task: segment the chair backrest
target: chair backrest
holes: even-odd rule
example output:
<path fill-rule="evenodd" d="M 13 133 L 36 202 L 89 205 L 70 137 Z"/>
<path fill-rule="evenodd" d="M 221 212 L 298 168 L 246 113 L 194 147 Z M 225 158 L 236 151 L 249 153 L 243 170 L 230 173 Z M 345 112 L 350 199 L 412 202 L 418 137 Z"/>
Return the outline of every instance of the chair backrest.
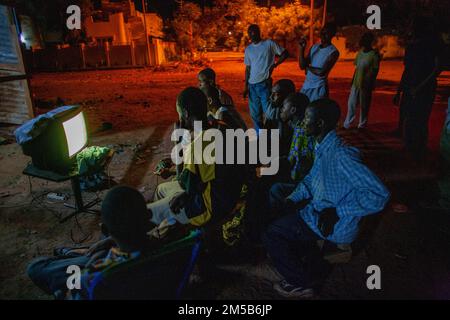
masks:
<path fill-rule="evenodd" d="M 181 239 L 169 243 L 151 253 L 142 256 L 136 259 L 115 266 L 96 273 L 90 283 L 88 294 L 90 300 L 117 299 L 176 299 L 180 297 L 187 282 L 197 259 L 201 244 L 201 233 L 198 229 L 192 231 L 186 236 Z"/>

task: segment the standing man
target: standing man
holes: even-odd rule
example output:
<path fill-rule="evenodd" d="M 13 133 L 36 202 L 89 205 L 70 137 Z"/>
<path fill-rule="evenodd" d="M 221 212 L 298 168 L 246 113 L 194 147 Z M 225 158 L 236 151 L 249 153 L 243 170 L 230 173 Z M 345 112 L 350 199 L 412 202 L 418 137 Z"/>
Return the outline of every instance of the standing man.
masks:
<path fill-rule="evenodd" d="M 305 58 L 306 39 L 302 38 L 299 42 L 300 53 L 299 56 L 299 65 L 301 69 L 306 71 L 306 77 L 301 92 L 308 96 L 311 102 L 321 98 L 328 98 L 329 93 L 327 77 L 330 71 L 337 61 L 339 56 L 339 52 L 335 46 L 331 42 L 336 33 L 336 25 L 327 22 L 323 27 L 320 33 L 321 42 L 316 44 L 311 47 L 309 54 Z"/>
<path fill-rule="evenodd" d="M 361 49 L 357 55 L 354 63 L 356 67 L 353 77 L 351 91 L 348 100 L 348 109 L 346 119 L 344 123 L 344 128 L 348 129 L 355 118 L 356 108 L 358 104 L 361 106 L 358 129 L 363 129 L 366 127 L 372 94 L 379 68 L 380 58 L 378 53 L 373 49 L 372 44 L 374 41 L 374 36 L 372 32 L 367 32 L 361 37 L 360 42 Z"/>
<path fill-rule="evenodd" d="M 271 39 L 261 39 L 260 30 L 258 25 L 253 24 L 248 27 L 248 35 L 252 43 L 246 48 L 244 62 L 246 66 L 245 77 L 245 87 L 243 95 L 245 99 L 249 94 L 249 107 L 254 126 L 258 133 L 263 124 L 263 116 L 268 107 L 271 90 L 272 81 L 271 77 L 273 70 L 283 62 L 289 55 L 287 51 Z M 278 60 L 275 62 L 275 56 L 278 56 Z"/>
<path fill-rule="evenodd" d="M 394 104 L 398 106 L 400 98 L 400 94 L 403 93 L 401 107 L 401 120 L 403 120 L 404 138 L 405 147 L 416 160 L 423 160 L 426 154 L 427 141 L 428 137 L 428 123 L 435 95 L 437 84 L 437 77 L 440 73 L 439 50 L 439 41 L 434 33 L 430 19 L 422 17 L 418 17 L 413 21 L 411 32 L 411 43 L 406 47 L 404 61 L 405 66 L 397 93 L 394 98 Z"/>

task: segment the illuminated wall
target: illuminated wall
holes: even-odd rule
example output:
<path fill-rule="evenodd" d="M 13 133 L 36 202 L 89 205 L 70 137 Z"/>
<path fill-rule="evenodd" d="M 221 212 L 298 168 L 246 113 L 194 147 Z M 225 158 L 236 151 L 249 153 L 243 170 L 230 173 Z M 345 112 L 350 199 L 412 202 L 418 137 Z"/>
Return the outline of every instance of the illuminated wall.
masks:
<path fill-rule="evenodd" d="M 111 14 L 109 17 L 109 21 L 104 21 L 94 22 L 92 17 L 86 20 L 85 24 L 86 32 L 87 36 L 95 39 L 112 37 L 113 41 L 113 44 L 129 44 L 131 41 L 130 33 L 125 23 L 123 13 L 119 13 Z"/>
<path fill-rule="evenodd" d="M 42 42 L 37 32 L 34 24 L 32 19 L 29 16 L 21 15 L 19 17 L 21 28 L 21 42 L 24 43 L 27 49 L 33 48 L 34 49 L 38 49 L 42 48 Z"/>

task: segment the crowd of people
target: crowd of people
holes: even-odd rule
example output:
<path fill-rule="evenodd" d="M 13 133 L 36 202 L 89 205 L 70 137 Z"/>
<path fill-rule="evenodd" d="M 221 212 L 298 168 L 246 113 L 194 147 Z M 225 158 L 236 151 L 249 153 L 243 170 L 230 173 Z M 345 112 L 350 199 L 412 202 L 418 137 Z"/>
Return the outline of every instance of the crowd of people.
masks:
<path fill-rule="evenodd" d="M 323 240 L 335 245 L 352 244 L 358 236 L 359 221 L 365 216 L 381 212 L 389 199 L 389 191 L 375 174 L 363 164 L 358 150 L 345 144 L 336 132 L 341 115 L 339 103 L 329 98 L 328 75 L 338 59 L 340 53 L 331 41 L 337 31 L 333 24 L 325 24 L 320 33 L 321 41 L 311 47 L 305 55 L 306 40 L 299 40 L 299 67 L 307 73 L 301 90 L 297 91 L 293 82 L 284 78 L 272 84 L 272 73 L 290 54 L 273 40 L 262 39 L 258 25 L 252 25 L 247 29 L 251 43 L 245 50 L 245 82 L 244 97 L 248 97 L 250 115 L 257 134 L 263 129 L 276 130 L 280 137 L 278 174 L 259 176 L 260 165 L 245 163 L 214 163 L 185 161 L 194 157 L 194 143 L 205 150 L 211 142 L 203 138 L 208 129 L 214 128 L 222 132 L 229 129 L 247 129 L 247 125 L 235 107 L 231 96 L 216 84 L 216 73 L 208 67 L 198 74 L 199 88 L 189 87 L 181 91 L 176 100 L 176 109 L 179 117 L 174 127 L 186 129 L 194 139 L 191 143 L 184 142 L 183 155 L 185 162 L 176 166 L 171 159 L 162 159 L 154 172 L 169 181 L 158 185 L 152 202 L 146 203 L 139 192 L 129 187 L 120 186 L 111 189 L 102 203 L 101 214 L 103 239 L 89 248 L 63 249 L 55 251 L 55 257 L 40 257 L 29 265 L 28 273 L 33 282 L 46 292 L 60 298 L 84 299 L 89 297 L 88 289 L 99 273 L 121 264 L 141 259 L 155 248 L 154 230 L 164 232 L 175 225 L 218 231 L 224 222 L 235 214 L 238 202 L 244 202 L 244 238 L 264 248 L 271 263 L 282 279 L 274 284 L 274 289 L 284 297 L 306 298 L 311 296 L 316 285 L 324 280 L 326 266 L 316 241 Z M 406 51 L 404 72 L 399 89 L 403 96 L 401 100 L 401 131 L 405 136 L 406 147 L 415 155 L 422 156 L 426 145 L 427 124 L 434 95 L 439 67 L 438 54 L 418 24 L 413 26 L 413 41 Z M 355 60 L 355 70 L 348 101 L 348 109 L 343 128 L 350 128 L 355 118 L 357 105 L 361 108 L 358 127 L 362 129 L 367 127 L 372 93 L 379 68 L 380 56 L 373 47 L 374 35 L 366 32 L 360 40 L 361 49 Z M 68 289 L 66 269 L 71 265 L 78 265 L 84 270 L 80 289 Z M 200 132 L 194 132 L 194 122 L 202 123 Z M 130 297 L 146 288 L 130 290 Z M 124 297 L 122 288 L 117 296 Z"/>

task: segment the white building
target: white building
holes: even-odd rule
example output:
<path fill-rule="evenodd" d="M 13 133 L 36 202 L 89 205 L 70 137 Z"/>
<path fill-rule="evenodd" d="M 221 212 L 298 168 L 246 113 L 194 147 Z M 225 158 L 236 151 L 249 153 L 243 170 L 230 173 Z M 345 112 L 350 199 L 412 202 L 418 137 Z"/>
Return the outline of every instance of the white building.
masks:
<path fill-rule="evenodd" d="M 144 20 L 144 14 L 136 10 L 133 1 L 126 0 L 118 3 L 106 1 L 102 1 L 102 13 L 107 17 L 106 21 L 102 20 L 95 20 L 93 16 L 86 20 L 84 25 L 87 37 L 98 43 L 109 42 L 114 45 L 132 44 L 130 42 L 145 43 Z M 150 37 L 159 38 L 163 38 L 163 20 L 155 13 L 146 13 L 145 17 L 147 28 L 147 33 Z"/>

